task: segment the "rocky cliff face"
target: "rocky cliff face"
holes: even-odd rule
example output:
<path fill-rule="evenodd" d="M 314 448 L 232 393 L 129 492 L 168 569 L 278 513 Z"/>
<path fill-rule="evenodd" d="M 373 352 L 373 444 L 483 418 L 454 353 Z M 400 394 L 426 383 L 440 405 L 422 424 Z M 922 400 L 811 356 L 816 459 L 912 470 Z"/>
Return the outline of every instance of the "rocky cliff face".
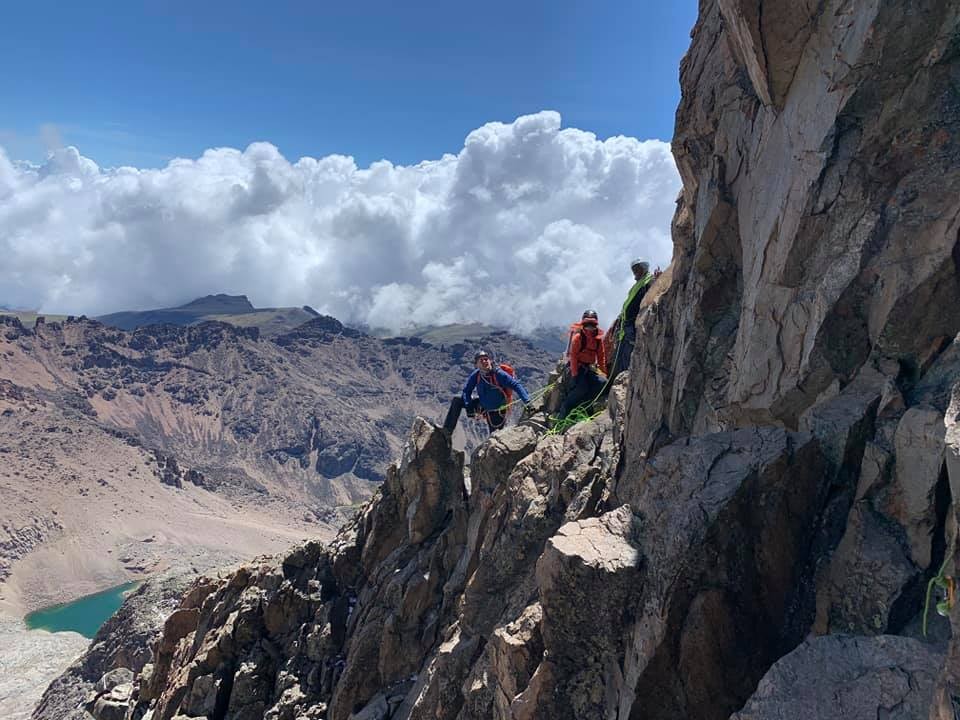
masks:
<path fill-rule="evenodd" d="M 640 338 L 629 371 L 613 390 L 607 415 L 556 436 L 533 425 L 502 430 L 477 450 L 467 483 L 460 458 L 437 428 L 420 420 L 378 494 L 331 545 L 303 545 L 278 562 L 249 566 L 223 582 L 199 584 L 173 614 L 130 703 L 129 717 L 389 719 L 777 718 L 954 717 L 960 704 L 960 607 L 952 607 L 953 631 L 933 613 L 931 640 L 920 639 L 924 589 L 931 576 L 955 576 L 960 476 L 960 191 L 960 8 L 949 2 L 786 2 L 719 0 L 703 3 L 681 74 L 683 89 L 673 150 L 685 182 L 674 224 L 675 258 L 638 319 Z"/>

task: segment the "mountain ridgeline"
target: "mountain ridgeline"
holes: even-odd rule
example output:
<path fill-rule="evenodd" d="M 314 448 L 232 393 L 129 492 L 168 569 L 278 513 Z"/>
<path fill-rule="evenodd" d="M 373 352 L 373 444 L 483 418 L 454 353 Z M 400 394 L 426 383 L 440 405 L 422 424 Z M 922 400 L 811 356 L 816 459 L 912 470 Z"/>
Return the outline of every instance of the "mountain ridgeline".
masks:
<path fill-rule="evenodd" d="M 199 580 L 166 619 L 149 656 L 118 683 L 105 682 L 86 705 L 97 718 L 355 720 L 696 720 L 816 718 L 954 718 L 960 703 L 960 604 L 941 601 L 948 620 L 924 609 L 924 592 L 931 578 L 949 587 L 955 574 L 960 480 L 960 202 L 960 8 L 954 2 L 811 2 L 704 0 L 681 71 L 682 92 L 673 147 L 684 183 L 673 225 L 674 261 L 645 298 L 630 370 L 617 379 L 605 414 L 559 435 L 534 424 L 509 427 L 478 446 L 465 478 L 464 457 L 432 422 L 418 419 L 375 495 L 330 543 L 307 542 L 278 559 L 254 562 L 221 579 Z M 98 672 L 118 663 L 104 657 Z"/>
<path fill-rule="evenodd" d="M 4 499 L 0 537 L 0 599 L 21 613 L 126 581 L 164 567 L 210 563 L 199 556 L 206 552 L 225 561 L 278 550 L 303 537 L 328 537 L 381 482 L 417 414 L 440 418 L 472 367 L 473 350 L 481 343 L 513 364 L 521 378 L 532 388 L 542 385 L 554 358 L 506 332 L 443 347 L 408 338 L 377 339 L 346 327 L 332 317 L 318 316 L 289 332 L 263 339 L 257 329 L 212 322 L 186 326 L 154 325 L 127 332 L 84 319 L 41 323 L 31 330 L 14 318 L 0 317 L 0 486 Z M 472 423 L 464 423 L 456 441 L 472 448 L 482 435 Z"/>
<path fill-rule="evenodd" d="M 16 320 L 5 319 L 3 377 L 10 396 L 23 396 L 72 410 L 147 446 L 174 453 L 186 466 L 199 469 L 211 485 L 229 481 L 228 474 L 257 488 L 287 468 L 289 481 L 308 485 L 316 498 L 351 502 L 369 494 L 364 482 L 381 482 L 388 460 L 397 452 L 414 413 L 441 416 L 449 399 L 472 368 L 472 351 L 481 344 L 514 363 L 521 378 L 533 387 L 543 382 L 552 358 L 505 331 L 448 347 L 434 346 L 415 338 L 375 339 L 321 315 L 291 331 L 265 341 L 256 330 L 216 322 L 187 326 L 151 325 L 128 333 L 82 319 L 24 329 Z"/>

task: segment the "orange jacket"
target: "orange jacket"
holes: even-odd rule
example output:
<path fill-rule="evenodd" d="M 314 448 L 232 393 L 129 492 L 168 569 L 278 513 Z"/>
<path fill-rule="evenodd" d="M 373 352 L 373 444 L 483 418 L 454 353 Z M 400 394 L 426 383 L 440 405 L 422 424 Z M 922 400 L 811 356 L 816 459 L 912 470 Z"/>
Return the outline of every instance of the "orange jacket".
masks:
<path fill-rule="evenodd" d="M 603 344 L 603 331 L 598 328 L 596 335 L 592 339 L 577 323 L 572 330 L 572 337 L 569 352 L 569 359 L 571 376 L 576 378 L 581 365 L 596 364 L 602 373 L 606 370 L 606 362 Z"/>

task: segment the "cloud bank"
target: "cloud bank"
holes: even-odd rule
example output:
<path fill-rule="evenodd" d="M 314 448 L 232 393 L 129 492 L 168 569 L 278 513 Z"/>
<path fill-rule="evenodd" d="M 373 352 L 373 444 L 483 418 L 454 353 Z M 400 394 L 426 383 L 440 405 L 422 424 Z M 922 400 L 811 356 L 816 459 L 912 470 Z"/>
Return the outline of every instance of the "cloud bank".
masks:
<path fill-rule="evenodd" d="M 616 137 L 601 141 L 589 132 L 562 127 L 559 114 L 547 111 L 503 123 L 489 123 L 469 134 L 460 153 L 404 167 L 381 161 L 361 170 L 350 157 L 335 155 L 289 162 L 269 143 L 255 143 L 243 150 L 213 148 L 195 160 L 177 159 L 159 170 L 103 169 L 72 147 L 58 149 L 42 167 L 12 162 L 0 147 L 0 304 L 53 312 L 93 314 L 176 305 L 209 293 L 247 294 L 256 306 L 309 305 L 346 321 L 399 329 L 412 324 L 482 322 L 525 330 L 575 321 L 586 306 L 599 310 L 603 324 L 613 318 L 630 283 L 629 260 L 639 255 L 665 266 L 671 255 L 669 226 L 680 181 L 667 143 Z"/>

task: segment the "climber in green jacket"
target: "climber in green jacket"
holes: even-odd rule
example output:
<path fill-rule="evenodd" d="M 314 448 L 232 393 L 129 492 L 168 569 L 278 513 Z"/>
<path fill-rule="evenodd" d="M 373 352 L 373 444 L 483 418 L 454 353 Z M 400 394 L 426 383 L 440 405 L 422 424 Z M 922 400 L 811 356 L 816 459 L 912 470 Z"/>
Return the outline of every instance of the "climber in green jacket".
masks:
<path fill-rule="evenodd" d="M 649 263 L 641 259 L 636 259 L 631 262 L 631 268 L 635 281 L 627 296 L 618 319 L 617 346 L 614 363 L 609 378 L 610 382 L 622 371 L 629 367 L 630 360 L 636 339 L 636 329 L 635 324 L 642 300 L 653 280 L 661 274 L 659 268 L 651 275 L 649 271 Z"/>

